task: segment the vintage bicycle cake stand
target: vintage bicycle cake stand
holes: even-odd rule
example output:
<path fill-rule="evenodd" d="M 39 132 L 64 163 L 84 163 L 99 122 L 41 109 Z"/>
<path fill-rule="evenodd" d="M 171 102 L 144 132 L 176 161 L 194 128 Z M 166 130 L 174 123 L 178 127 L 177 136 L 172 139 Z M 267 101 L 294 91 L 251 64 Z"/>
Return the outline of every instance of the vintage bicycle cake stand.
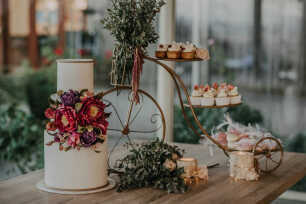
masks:
<path fill-rule="evenodd" d="M 139 89 L 138 93 L 140 97 L 140 104 L 135 104 L 131 98 L 130 94 L 132 90 L 131 86 L 115 84 L 113 88 L 104 92 L 104 98 L 107 98 L 108 95 L 115 94 L 119 95 L 123 92 L 129 92 L 127 94 L 129 105 L 125 105 L 125 110 L 127 110 L 125 114 L 126 120 L 122 121 L 120 114 L 123 111 L 119 111 L 113 103 L 110 104 L 112 111 L 119 121 L 121 126 L 120 128 L 115 128 L 111 127 L 109 130 L 121 133 L 121 138 L 125 137 L 131 140 L 129 135 L 140 133 L 144 134 L 147 133 L 153 133 L 161 129 L 162 133 L 162 140 L 164 140 L 166 127 L 164 114 L 159 104 L 150 94 L 143 90 Z M 198 105 L 196 106 L 191 104 L 190 96 L 182 78 L 171 68 L 160 61 L 183 62 L 204 61 L 201 59 L 194 59 L 190 60 L 184 59 L 161 59 L 148 56 L 144 56 L 145 60 L 153 62 L 163 68 L 171 77 L 174 82 L 178 96 L 181 109 L 185 120 L 188 126 L 198 137 L 202 139 L 206 137 L 222 150 L 227 157 L 229 153 L 237 150 L 228 148 L 227 146 L 224 146 L 214 139 L 205 129 L 201 124 L 195 112 L 195 109 L 202 108 L 223 108 L 236 106 L 242 104 L 222 106 L 204 106 Z M 280 142 L 276 139 L 272 137 L 264 137 L 257 141 L 253 149 L 246 151 L 254 154 L 254 160 L 255 168 L 258 173 L 269 173 L 277 169 L 281 165 L 283 157 L 283 148 Z M 160 119 L 160 125 L 156 128 L 149 130 L 139 130 L 131 128 L 131 124 L 135 121 L 140 112 L 142 111 L 145 98 L 152 102 L 157 109 L 157 113 L 153 114 L 149 117 L 151 124 L 156 124 Z M 267 141 L 276 143 L 276 147 L 272 150 L 266 149 L 262 149 L 261 146 Z M 187 117 L 186 109 L 190 109 L 195 123 L 195 127 L 191 122 L 191 119 Z M 183 99 L 184 95 L 186 103 L 185 104 Z"/>

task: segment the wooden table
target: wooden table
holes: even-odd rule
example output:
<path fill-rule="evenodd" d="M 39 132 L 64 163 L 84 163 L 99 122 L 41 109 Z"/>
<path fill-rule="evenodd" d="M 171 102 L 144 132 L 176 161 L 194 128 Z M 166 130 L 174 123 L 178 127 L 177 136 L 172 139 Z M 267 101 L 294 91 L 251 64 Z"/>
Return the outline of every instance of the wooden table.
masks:
<path fill-rule="evenodd" d="M 185 149 L 189 150 L 189 156 L 197 156 L 201 164 L 204 157 L 207 163 L 217 160 L 221 163 L 220 167 L 214 168 L 209 170 L 209 180 L 208 184 L 200 184 L 193 186 L 190 191 L 184 194 L 168 194 L 163 191 L 147 188 L 118 193 L 114 190 L 94 194 L 84 195 L 61 195 L 38 191 L 35 186 L 37 182 L 43 178 L 43 170 L 36 171 L 28 174 L 16 177 L 12 179 L 0 182 L 0 204 L 39 203 L 39 204 L 50 203 L 62 203 L 66 204 L 83 203 L 89 204 L 92 203 L 109 203 L 113 204 L 120 203 L 138 203 L 142 204 L 149 203 L 190 203 L 194 204 L 199 203 L 268 203 L 274 200 L 289 188 L 306 175 L 306 154 L 292 153 L 285 153 L 283 164 L 272 174 L 262 176 L 259 181 L 253 182 L 244 182 L 246 181 L 235 182 L 229 178 L 229 171 L 226 165 L 225 159 L 220 152 L 214 158 L 208 157 L 208 153 L 199 149 L 204 147 L 197 145 L 184 145 Z"/>

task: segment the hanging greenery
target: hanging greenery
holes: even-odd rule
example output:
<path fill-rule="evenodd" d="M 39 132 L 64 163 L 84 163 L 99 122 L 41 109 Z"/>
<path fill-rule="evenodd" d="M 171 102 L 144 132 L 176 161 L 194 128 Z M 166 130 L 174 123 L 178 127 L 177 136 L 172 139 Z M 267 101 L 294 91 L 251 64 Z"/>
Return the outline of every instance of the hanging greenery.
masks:
<path fill-rule="evenodd" d="M 157 139 L 152 142 L 139 145 L 131 150 L 129 154 L 122 159 L 117 161 L 117 166 L 119 170 L 125 170 L 119 174 L 120 180 L 117 190 L 120 192 L 126 190 L 128 190 L 145 187 L 152 187 L 164 190 L 166 190 L 170 193 L 182 193 L 186 191 L 187 187 L 182 176 L 184 172 L 184 168 L 179 168 L 177 165 L 177 160 L 183 156 L 183 151 L 176 146 L 172 146 L 165 143 Z"/>
<path fill-rule="evenodd" d="M 112 0 L 112 6 L 107 11 L 106 17 L 101 21 L 105 28 L 109 30 L 111 34 L 115 39 L 115 47 L 113 53 L 113 67 L 111 75 L 113 84 L 122 84 L 131 85 L 133 67 L 134 65 L 134 57 L 137 47 L 139 50 L 140 54 L 145 53 L 148 46 L 152 43 L 156 43 L 158 36 L 155 30 L 155 25 L 154 21 L 157 14 L 165 3 L 163 0 Z M 138 68 L 135 78 L 139 79 L 140 70 Z"/>

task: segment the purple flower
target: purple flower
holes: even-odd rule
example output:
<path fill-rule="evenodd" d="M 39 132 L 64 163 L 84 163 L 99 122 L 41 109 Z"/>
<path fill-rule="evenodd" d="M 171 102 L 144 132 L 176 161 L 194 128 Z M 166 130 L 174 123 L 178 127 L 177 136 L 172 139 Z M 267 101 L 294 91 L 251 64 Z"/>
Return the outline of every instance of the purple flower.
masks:
<path fill-rule="evenodd" d="M 80 101 L 80 96 L 78 92 L 76 91 L 70 90 L 68 91 L 63 93 L 60 97 L 60 98 L 62 102 L 65 106 L 73 106 L 78 102 Z"/>
<path fill-rule="evenodd" d="M 87 131 L 83 133 L 80 138 L 81 142 L 81 144 L 85 147 L 89 147 L 93 145 L 94 145 L 97 140 L 96 136 L 94 131 L 89 132 Z"/>

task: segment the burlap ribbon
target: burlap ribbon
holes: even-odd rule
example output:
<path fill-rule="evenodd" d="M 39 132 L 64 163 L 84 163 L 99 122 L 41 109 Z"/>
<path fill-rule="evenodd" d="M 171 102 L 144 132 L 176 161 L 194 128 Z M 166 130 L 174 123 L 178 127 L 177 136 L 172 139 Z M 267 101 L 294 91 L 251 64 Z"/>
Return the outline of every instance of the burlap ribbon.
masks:
<path fill-rule="evenodd" d="M 132 72 L 132 85 L 133 97 L 133 101 L 137 104 L 139 103 L 139 99 L 138 90 L 139 86 L 140 78 L 142 71 L 144 62 L 143 57 L 143 53 L 141 48 L 136 48 L 134 54 L 134 62 Z"/>

